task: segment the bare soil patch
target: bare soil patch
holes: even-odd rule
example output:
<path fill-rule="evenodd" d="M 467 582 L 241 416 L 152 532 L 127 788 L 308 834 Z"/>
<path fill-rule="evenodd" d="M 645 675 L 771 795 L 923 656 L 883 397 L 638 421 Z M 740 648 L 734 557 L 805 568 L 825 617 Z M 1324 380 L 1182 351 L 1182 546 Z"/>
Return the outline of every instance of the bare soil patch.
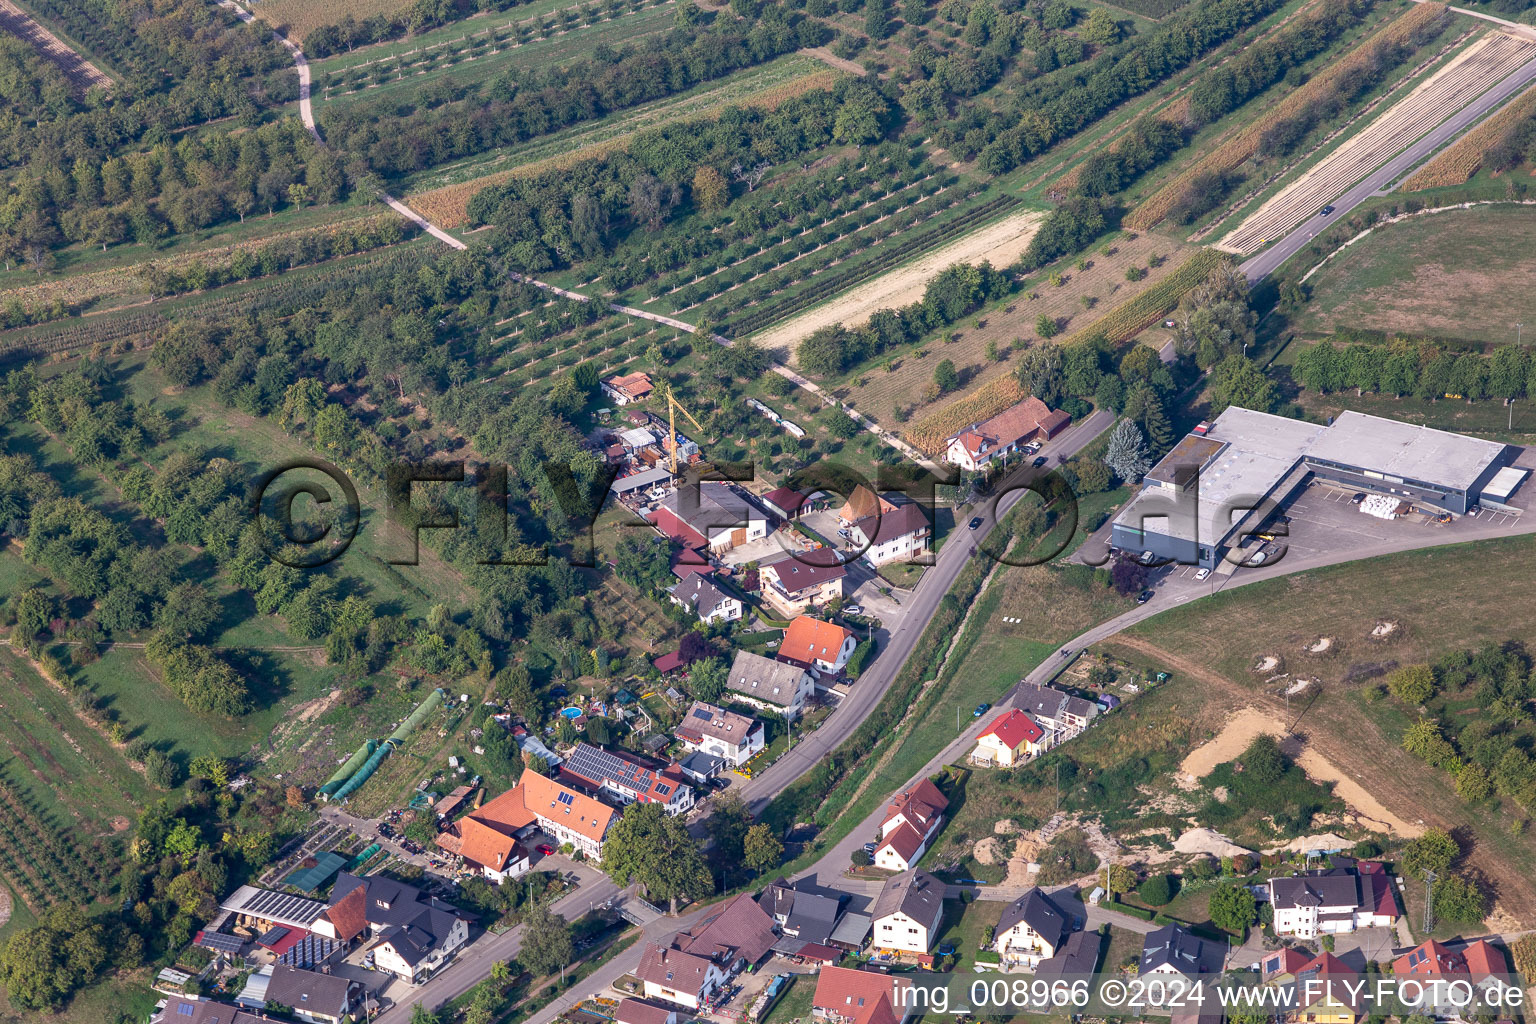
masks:
<path fill-rule="evenodd" d="M 990 262 L 997 267 L 1007 266 L 1017 261 L 1027 248 L 1044 217 L 1040 212 L 1024 212 L 1002 219 L 899 268 L 856 287 L 831 301 L 797 316 L 757 336 L 756 342 L 767 349 L 784 351 L 789 364 L 794 365 L 794 349 L 798 342 L 821 328 L 840 323 L 851 328 L 862 324 L 876 311 L 887 308 L 898 308 L 920 300 L 929 281 L 952 264 Z"/>

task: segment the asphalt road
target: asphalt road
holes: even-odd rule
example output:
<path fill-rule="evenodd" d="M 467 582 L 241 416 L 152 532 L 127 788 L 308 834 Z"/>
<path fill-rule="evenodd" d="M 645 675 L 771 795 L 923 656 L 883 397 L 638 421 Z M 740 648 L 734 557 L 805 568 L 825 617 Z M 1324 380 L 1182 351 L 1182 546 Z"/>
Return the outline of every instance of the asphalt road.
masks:
<path fill-rule="evenodd" d="M 1016 490 L 1003 496 L 995 513 L 988 502 L 974 513 L 985 520 L 973 534 L 961 523 L 940 549 L 934 564 L 923 574 L 909 601 L 901 626 L 894 631 L 886 645 L 823 724 L 762 773 L 734 787 L 754 814 L 844 741 L 868 717 L 910 655 L 944 595 L 948 593 L 970 556 L 973 542 L 978 543 L 994 527 L 997 516 L 1007 512 L 1026 492 Z M 1059 455 L 1070 458 L 1111 426 L 1115 418 L 1109 411 L 1096 411 L 1042 448 L 1040 455 L 1048 456 L 1054 465 Z"/>
<path fill-rule="evenodd" d="M 1251 283 L 1255 283 L 1274 271 L 1335 221 L 1345 217 L 1362 202 L 1373 196 L 1387 193 L 1397 181 L 1447 143 L 1485 118 L 1536 80 L 1536 59 L 1533 59 L 1359 182 L 1330 204 L 1336 208 L 1328 218 L 1314 215 L 1262 252 L 1242 264 L 1241 269 Z"/>

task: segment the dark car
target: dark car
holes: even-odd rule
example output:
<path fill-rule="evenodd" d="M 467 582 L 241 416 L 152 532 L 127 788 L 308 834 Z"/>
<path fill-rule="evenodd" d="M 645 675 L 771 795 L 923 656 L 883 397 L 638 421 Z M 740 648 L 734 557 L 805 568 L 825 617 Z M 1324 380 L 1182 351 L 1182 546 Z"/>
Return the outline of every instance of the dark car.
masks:
<path fill-rule="evenodd" d="M 968 523 L 968 528 L 973 531 L 977 529 L 983 524 L 983 517 L 975 517 Z"/>
<path fill-rule="evenodd" d="M 1325 205 L 1320 211 L 1319 216 L 1326 217 L 1335 211 L 1335 206 L 1331 205 Z"/>
<path fill-rule="evenodd" d="M 1139 593 L 1136 600 L 1138 604 L 1144 604 L 1154 596 L 1154 590 L 1148 589 Z"/>
<path fill-rule="evenodd" d="M 990 709 L 991 705 L 986 702 L 979 704 L 973 713 L 973 717 L 980 717 L 986 713 Z"/>
<path fill-rule="evenodd" d="M 1039 468 L 1045 466 L 1049 459 L 1045 456 L 1039 456 L 1034 459 L 1032 464 L 1035 468 Z"/>
<path fill-rule="evenodd" d="M 1360 505 L 1365 499 L 1366 495 L 1362 492 L 1357 492 L 1352 495 L 1351 500 L 1352 504 Z"/>
<path fill-rule="evenodd" d="M 863 849 L 866 854 L 873 856 L 877 848 L 878 847 L 874 842 L 864 844 Z"/>

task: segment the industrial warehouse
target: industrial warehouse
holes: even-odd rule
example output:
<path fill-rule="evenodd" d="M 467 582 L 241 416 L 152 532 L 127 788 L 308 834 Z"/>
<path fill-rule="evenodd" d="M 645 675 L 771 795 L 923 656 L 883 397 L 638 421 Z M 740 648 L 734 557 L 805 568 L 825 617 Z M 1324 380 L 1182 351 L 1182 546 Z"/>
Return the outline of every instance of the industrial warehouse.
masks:
<path fill-rule="evenodd" d="M 1146 475 L 1143 487 L 1112 523 L 1111 544 L 1115 549 L 1214 568 L 1228 550 L 1239 546 L 1314 477 L 1460 515 L 1479 503 L 1501 509 L 1527 473 L 1512 466 L 1521 448 L 1350 411 L 1324 426 L 1233 406 L 1187 435 Z"/>

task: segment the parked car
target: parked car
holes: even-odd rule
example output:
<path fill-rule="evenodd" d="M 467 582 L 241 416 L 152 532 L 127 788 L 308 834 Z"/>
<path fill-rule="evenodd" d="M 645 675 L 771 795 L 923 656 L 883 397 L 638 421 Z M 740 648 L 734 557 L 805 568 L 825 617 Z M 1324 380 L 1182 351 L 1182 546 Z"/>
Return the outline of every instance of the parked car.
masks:
<path fill-rule="evenodd" d="M 973 716 L 978 718 L 985 714 L 991 707 L 990 703 L 983 702 L 977 706 L 973 713 Z"/>
<path fill-rule="evenodd" d="M 1144 604 L 1150 600 L 1154 595 L 1154 591 L 1150 589 L 1146 589 L 1139 593 L 1136 600 L 1138 604 Z"/>
<path fill-rule="evenodd" d="M 1196 573 L 1194 577 L 1195 581 L 1202 581 L 1208 578 L 1211 572 L 1209 568 L 1201 567 Z"/>
<path fill-rule="evenodd" d="M 873 842 L 870 842 L 863 845 L 863 849 L 866 854 L 873 857 L 877 848 L 877 844 Z"/>
<path fill-rule="evenodd" d="M 843 610 L 844 614 L 857 615 L 862 615 L 864 612 L 861 605 L 855 604 L 845 606 Z"/>
<path fill-rule="evenodd" d="M 979 528 L 983 522 L 983 518 L 978 516 L 973 518 L 968 525 L 969 530 L 973 531 Z"/>
<path fill-rule="evenodd" d="M 1268 556 L 1268 552 L 1264 550 L 1259 550 L 1246 564 L 1251 567 L 1256 567 L 1264 564 Z"/>
<path fill-rule="evenodd" d="M 1144 552 L 1138 560 L 1142 565 L 1151 565 L 1156 559 L 1156 555 L 1153 551 L 1149 550 Z"/>
<path fill-rule="evenodd" d="M 1036 469 L 1044 466 L 1048 463 L 1048 458 L 1044 456 L 1039 456 L 1034 459 L 1032 464 Z"/>
<path fill-rule="evenodd" d="M 1366 496 L 1363 492 L 1355 492 L 1351 498 L 1351 503 L 1358 505 L 1364 501 Z"/>
<path fill-rule="evenodd" d="M 548 843 L 545 843 L 538 845 L 537 849 L 540 854 L 546 856 L 552 855 L 556 852 L 555 847 Z"/>

